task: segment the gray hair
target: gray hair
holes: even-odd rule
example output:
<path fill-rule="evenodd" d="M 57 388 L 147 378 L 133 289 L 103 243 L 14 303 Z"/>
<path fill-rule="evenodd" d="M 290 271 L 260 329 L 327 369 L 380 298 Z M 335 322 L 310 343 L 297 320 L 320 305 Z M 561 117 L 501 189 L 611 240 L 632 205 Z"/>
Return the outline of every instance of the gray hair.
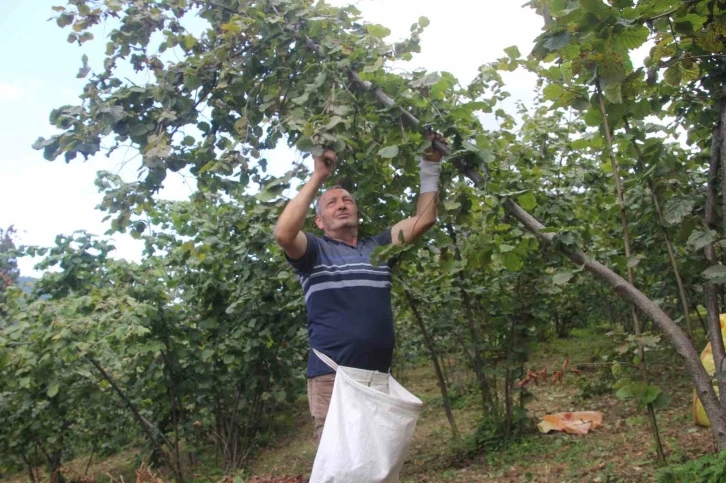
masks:
<path fill-rule="evenodd" d="M 335 185 L 326 189 L 314 202 L 314 206 L 316 215 L 321 216 L 321 212 L 320 201 L 322 198 L 328 191 L 337 189 L 341 189 L 347 191 L 348 191 L 346 188 L 341 185 Z M 355 198 L 351 193 L 351 196 L 355 203 Z"/>

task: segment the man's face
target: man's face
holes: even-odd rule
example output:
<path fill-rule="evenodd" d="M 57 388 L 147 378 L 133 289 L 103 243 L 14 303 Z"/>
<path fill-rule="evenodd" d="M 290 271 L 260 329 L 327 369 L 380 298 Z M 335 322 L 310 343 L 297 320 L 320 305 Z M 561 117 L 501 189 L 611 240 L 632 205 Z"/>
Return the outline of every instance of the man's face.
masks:
<path fill-rule="evenodd" d="M 316 216 L 315 221 L 317 226 L 325 232 L 334 232 L 343 228 L 358 227 L 358 218 L 357 207 L 353 198 L 345 189 L 330 189 L 323 194 L 319 201 L 320 214 Z"/>

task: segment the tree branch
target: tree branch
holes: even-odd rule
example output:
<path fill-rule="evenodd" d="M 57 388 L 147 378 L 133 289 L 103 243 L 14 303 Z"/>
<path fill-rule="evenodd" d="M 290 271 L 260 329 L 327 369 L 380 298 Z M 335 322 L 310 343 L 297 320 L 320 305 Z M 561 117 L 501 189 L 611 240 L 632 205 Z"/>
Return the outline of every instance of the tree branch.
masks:
<path fill-rule="evenodd" d="M 656 323 L 661 330 L 670 338 L 678 353 L 683 357 L 695 387 L 712 424 L 712 432 L 719 449 L 726 449 L 726 414 L 722 411 L 710 377 L 701 363 L 699 355 L 688 337 L 666 313 L 656 304 L 631 284 L 602 264 L 588 257 L 581 250 L 558 246 L 559 251 L 612 288 L 620 297 L 629 302 Z M 504 197 L 501 201 L 502 207 L 542 242 L 552 245 L 555 236 L 552 232 L 543 233 L 544 226 L 509 197 Z M 396 103 L 379 88 L 359 77 L 357 73 L 348 71 L 349 78 L 359 88 L 369 92 L 387 108 L 397 107 Z M 485 179 L 479 171 L 460 162 L 453 164 L 477 186 L 484 184 Z M 418 128 L 420 124 L 419 120 L 410 112 L 398 107 L 405 120 L 413 127 Z M 451 155 L 450 147 L 434 141 L 434 146 L 446 155 Z M 306 41 L 306 46 L 317 53 L 322 51 L 319 46 L 308 45 Z"/>
<path fill-rule="evenodd" d="M 168 462 L 171 463 L 171 459 L 156 438 L 155 433 L 161 436 L 167 447 L 172 448 L 171 444 L 166 438 L 154 425 L 141 415 L 136 407 L 97 361 L 89 356 L 84 356 L 99 372 L 121 399 L 140 424 L 152 443 Z"/>

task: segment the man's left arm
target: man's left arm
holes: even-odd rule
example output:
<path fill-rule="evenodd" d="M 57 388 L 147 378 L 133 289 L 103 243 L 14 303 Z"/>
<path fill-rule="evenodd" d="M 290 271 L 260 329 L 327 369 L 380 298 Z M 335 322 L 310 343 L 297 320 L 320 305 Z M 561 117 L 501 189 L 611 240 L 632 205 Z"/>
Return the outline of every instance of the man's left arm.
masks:
<path fill-rule="evenodd" d="M 445 142 L 442 136 L 432 132 L 428 137 L 432 143 L 432 147 L 426 150 L 420 164 L 421 185 L 416 214 L 395 224 L 391 230 L 392 243 L 399 246 L 413 242 L 436 223 L 437 215 L 437 204 L 439 177 L 443 154 L 433 147 L 433 141 Z"/>

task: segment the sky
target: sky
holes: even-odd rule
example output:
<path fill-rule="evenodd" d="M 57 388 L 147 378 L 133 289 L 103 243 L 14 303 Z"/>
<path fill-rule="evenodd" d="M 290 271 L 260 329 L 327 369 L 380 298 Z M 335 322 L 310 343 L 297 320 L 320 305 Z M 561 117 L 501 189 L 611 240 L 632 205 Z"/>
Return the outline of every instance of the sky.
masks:
<path fill-rule="evenodd" d="M 67 165 L 61 158 L 51 163 L 30 146 L 40 136 L 48 137 L 58 132 L 47 122 L 51 110 L 66 104 L 76 104 L 86 80 L 76 78 L 83 54 L 87 54 L 92 67 L 103 61 L 108 26 L 94 30 L 96 38 L 80 47 L 65 40 L 70 30 L 56 27 L 52 5 L 65 5 L 65 0 L 0 0 L 0 110 L 4 115 L 0 116 L 0 229 L 13 225 L 17 229 L 16 244 L 52 246 L 56 235 L 82 230 L 101 236 L 110 226 L 102 221 L 105 214 L 95 208 L 103 198 L 94 185 L 96 171 L 104 170 L 120 173 L 127 180 L 135 179 L 134 152 L 118 152 L 109 159 L 100 154 L 84 162 L 81 156 Z M 431 21 L 422 36 L 422 52 L 403 66 L 408 70 L 449 71 L 465 84 L 475 76 L 479 66 L 503 56 L 505 47 L 517 45 L 522 53 L 530 52 L 534 39 L 541 33 L 542 21 L 531 9 L 520 7 L 524 1 L 500 0 L 371 0 L 345 1 L 333 0 L 327 2 L 337 6 L 354 3 L 367 22 L 383 24 L 392 31 L 391 41 L 407 36 L 411 25 L 424 15 Z M 513 101 L 532 102 L 535 85 L 534 77 L 523 72 L 515 72 L 504 77 Z M 186 199 L 194 189 L 193 180 L 169 174 L 160 196 L 169 199 Z M 112 238 L 116 247 L 115 257 L 139 260 L 142 244 L 127 235 L 116 234 Z M 284 150 L 270 157 L 272 170 L 284 171 L 296 153 Z M 37 277 L 40 273 L 33 268 L 37 260 L 24 258 L 17 261 L 22 275 Z"/>

